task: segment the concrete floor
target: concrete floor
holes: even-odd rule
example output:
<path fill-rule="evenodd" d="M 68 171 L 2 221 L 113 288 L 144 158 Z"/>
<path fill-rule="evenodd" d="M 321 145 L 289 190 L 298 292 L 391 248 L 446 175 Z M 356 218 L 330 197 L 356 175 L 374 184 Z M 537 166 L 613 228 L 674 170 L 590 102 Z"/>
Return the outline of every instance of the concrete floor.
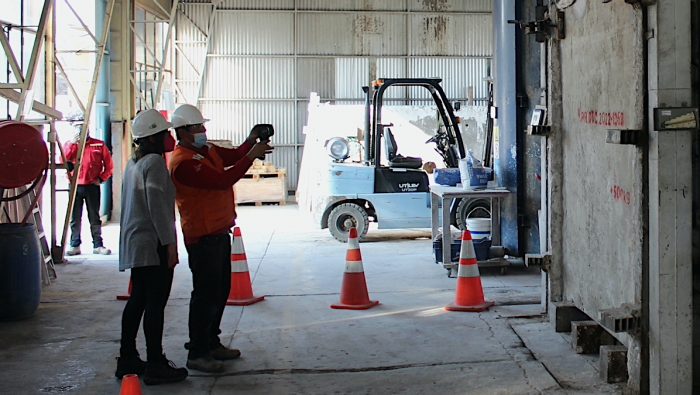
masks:
<path fill-rule="evenodd" d="M 444 269 L 433 263 L 429 230 L 371 231 L 368 242 L 361 243 L 366 278 L 371 297 L 382 304 L 368 311 L 331 310 L 328 306 L 337 301 L 344 268 L 345 246 L 335 241 L 326 230 L 315 229 L 294 206 L 239 207 L 239 216 L 255 293 L 268 296 L 264 302 L 246 307 L 227 307 L 222 328 L 224 342 L 243 350 L 243 359 L 231 362 L 226 373 L 214 376 L 192 371 L 189 379 L 182 383 L 143 388 L 144 394 L 209 394 L 242 393 L 251 394 L 438 393 L 445 394 L 620 393 L 623 387 L 604 384 L 597 377 L 597 357 L 573 354 L 566 335 L 556 334 L 539 311 L 539 271 L 513 267 L 507 275 L 482 270 L 486 298 L 498 303 L 486 313 L 448 313 L 441 308 L 454 299 L 455 279 L 448 278 Z M 129 274 L 117 272 L 116 256 L 85 255 L 57 267 L 59 279 L 43 291 L 42 302 L 35 316 L 24 321 L 0 323 L 0 393 L 17 394 L 64 393 L 117 394 L 121 384 L 113 376 L 119 346 L 120 320 L 124 302 L 115 301 L 115 295 L 125 293 Z M 164 347 L 168 357 L 181 367 L 186 362 L 187 318 L 191 280 L 183 247 L 166 315 Z M 115 248 L 119 227 L 110 225 L 104 228 L 106 245 Z M 143 338 L 139 339 L 139 348 L 145 356 Z"/>

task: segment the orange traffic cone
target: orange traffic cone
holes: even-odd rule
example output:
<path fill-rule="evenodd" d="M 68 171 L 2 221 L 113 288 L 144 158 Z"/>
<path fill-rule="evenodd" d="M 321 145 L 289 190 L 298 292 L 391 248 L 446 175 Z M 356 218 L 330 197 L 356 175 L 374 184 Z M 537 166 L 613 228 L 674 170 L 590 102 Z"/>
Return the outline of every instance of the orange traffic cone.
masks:
<path fill-rule="evenodd" d="M 464 229 L 462 237 L 455 302 L 445 307 L 446 310 L 451 311 L 482 312 L 486 310 L 494 304 L 494 302 L 485 301 L 476 257 L 472 241 L 471 233 Z"/>
<path fill-rule="evenodd" d="M 132 291 L 132 281 L 130 276 L 128 287 L 128 290 L 126 295 L 117 295 L 116 298 L 118 300 L 127 300 L 130 298 Z"/>
<path fill-rule="evenodd" d="M 136 374 L 128 374 L 123 376 L 121 386 L 120 395 L 142 395 L 142 393 L 139 378 Z"/>
<path fill-rule="evenodd" d="M 350 229 L 348 241 L 348 249 L 346 255 L 346 266 L 344 274 L 340 298 L 340 303 L 331 305 L 332 309 L 341 309 L 362 310 L 372 308 L 380 303 L 377 301 L 371 301 L 369 298 L 363 267 L 361 253 L 358 238 L 357 231 L 354 227 Z"/>
<path fill-rule="evenodd" d="M 242 239 L 240 228 L 235 227 L 233 235 L 231 257 L 231 285 L 228 299 L 226 305 L 244 306 L 253 304 L 264 300 L 264 296 L 257 297 L 253 295 L 252 286 L 250 278 L 244 246 Z"/>

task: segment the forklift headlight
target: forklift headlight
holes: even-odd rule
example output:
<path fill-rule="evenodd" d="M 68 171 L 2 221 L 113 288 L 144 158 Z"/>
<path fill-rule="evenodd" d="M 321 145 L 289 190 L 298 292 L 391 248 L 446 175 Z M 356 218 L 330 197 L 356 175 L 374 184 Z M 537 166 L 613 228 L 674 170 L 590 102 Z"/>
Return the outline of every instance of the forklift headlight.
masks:
<path fill-rule="evenodd" d="M 347 140 L 341 137 L 335 137 L 326 141 L 325 147 L 330 157 L 339 162 L 343 161 L 349 157 L 349 144 Z"/>

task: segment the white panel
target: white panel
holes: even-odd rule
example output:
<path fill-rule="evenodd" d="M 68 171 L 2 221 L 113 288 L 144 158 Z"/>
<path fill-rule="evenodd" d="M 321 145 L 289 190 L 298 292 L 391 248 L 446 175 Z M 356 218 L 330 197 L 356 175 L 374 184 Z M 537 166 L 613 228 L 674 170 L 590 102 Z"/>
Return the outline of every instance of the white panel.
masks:
<path fill-rule="evenodd" d="M 205 55 L 205 43 L 211 9 L 209 5 L 182 4 L 178 7 L 182 10 L 177 15 L 177 21 L 175 33 L 176 57 L 175 56 L 177 86 L 184 95 L 184 98 L 178 94 L 178 102 L 185 102 L 194 103 L 197 96 L 199 74 L 204 63 Z"/>
<path fill-rule="evenodd" d="M 294 10 L 294 0 L 223 0 L 219 6 L 222 9 L 243 9 L 266 10 Z"/>
<path fill-rule="evenodd" d="M 266 102 L 262 101 L 253 102 L 247 101 L 201 101 L 200 106 L 204 115 L 212 120 L 206 124 L 208 133 L 210 139 L 231 141 L 235 145 L 240 144 L 247 136 L 252 126 L 258 123 L 269 123 L 275 125 L 275 134 L 272 145 L 280 145 L 267 160 L 273 163 L 277 166 L 286 168 L 288 173 L 287 189 L 296 189 L 297 169 L 294 145 L 297 141 L 295 115 L 295 103 L 291 101 Z"/>
<path fill-rule="evenodd" d="M 448 11 L 457 12 L 492 12 L 492 0 L 409 0 L 411 10 L 442 12 Z"/>
<path fill-rule="evenodd" d="M 295 106 L 293 101 L 260 102 L 244 101 L 203 100 L 200 105 L 204 116 L 211 119 L 207 124 L 208 134 L 212 139 L 229 140 L 236 144 L 245 139 L 253 125 L 260 123 L 269 123 L 275 126 L 274 144 L 291 144 L 295 142 L 296 131 L 294 129 Z"/>
<path fill-rule="evenodd" d="M 377 78 L 407 78 L 407 58 L 384 58 L 377 60 Z M 407 87 L 398 87 L 394 86 L 386 90 L 384 97 L 389 99 L 398 98 L 407 98 Z"/>
<path fill-rule="evenodd" d="M 204 97 L 214 99 L 247 98 L 266 99 L 285 99 L 294 98 L 295 93 L 294 66 L 294 60 L 287 58 L 227 58 L 213 57 L 209 59 L 204 92 Z"/>
<path fill-rule="evenodd" d="M 209 19 L 212 7 L 208 4 L 204 5 L 194 4 L 186 4 L 180 3 L 177 19 L 176 37 L 179 39 L 194 40 L 200 40 L 204 39 L 208 27 Z"/>
<path fill-rule="evenodd" d="M 377 10 L 400 11 L 405 10 L 405 0 L 374 0 L 370 1 L 364 0 L 297 0 L 297 8 L 303 10 Z"/>
<path fill-rule="evenodd" d="M 410 77 L 415 78 L 442 78 L 442 86 L 446 93 L 447 97 L 451 99 L 466 98 L 469 86 L 474 86 L 474 98 L 485 98 L 487 95 L 487 86 L 484 78 L 488 76 L 487 71 L 490 60 L 486 59 L 482 59 L 448 58 L 444 59 L 438 58 L 413 58 L 410 63 Z M 422 89 L 413 88 L 411 97 L 430 98 L 428 92 Z"/>
<path fill-rule="evenodd" d="M 266 55 L 283 54 L 293 54 L 293 41 L 294 17 L 292 13 L 286 12 L 245 12 L 221 11 L 217 13 L 216 30 L 210 53 L 217 54 L 262 54 Z"/>
<path fill-rule="evenodd" d="M 470 56 L 492 56 L 492 15 L 460 15 L 438 14 L 416 14 L 411 17 L 411 55 Z"/>
<path fill-rule="evenodd" d="M 398 14 L 376 14 L 362 13 L 358 14 L 344 13 L 298 13 L 298 29 L 297 45 L 299 49 L 299 54 L 318 55 L 402 55 L 406 53 L 405 33 L 406 35 L 405 16 Z"/>
<path fill-rule="evenodd" d="M 335 93 L 335 83 L 336 77 L 335 60 L 331 58 L 300 58 L 297 64 L 297 98 L 308 98 L 311 92 L 315 92 L 322 98 L 327 98 L 334 97 Z"/>
<path fill-rule="evenodd" d="M 336 85 L 336 98 L 365 98 L 362 90 L 362 86 L 366 86 L 369 82 L 369 62 L 367 58 L 338 58 L 336 61 L 336 73 L 335 77 Z"/>

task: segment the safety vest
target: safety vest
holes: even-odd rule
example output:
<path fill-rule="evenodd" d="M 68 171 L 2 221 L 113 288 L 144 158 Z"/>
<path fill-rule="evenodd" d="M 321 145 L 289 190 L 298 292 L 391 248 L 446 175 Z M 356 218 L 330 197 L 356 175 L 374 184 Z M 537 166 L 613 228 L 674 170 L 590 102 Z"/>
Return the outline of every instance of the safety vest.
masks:
<path fill-rule="evenodd" d="M 186 239 L 195 239 L 205 236 L 219 233 L 229 229 L 234 225 L 236 216 L 233 191 L 233 187 L 222 190 L 197 188 L 188 186 L 183 184 L 173 177 L 173 182 L 176 188 L 176 203 L 180 214 L 182 231 Z M 207 166 L 220 172 L 224 171 L 223 161 L 212 146 L 210 148 L 206 157 L 192 150 L 178 145 L 173 152 L 170 162 L 171 176 L 179 164 L 186 160 L 195 159 L 203 166 Z"/>

